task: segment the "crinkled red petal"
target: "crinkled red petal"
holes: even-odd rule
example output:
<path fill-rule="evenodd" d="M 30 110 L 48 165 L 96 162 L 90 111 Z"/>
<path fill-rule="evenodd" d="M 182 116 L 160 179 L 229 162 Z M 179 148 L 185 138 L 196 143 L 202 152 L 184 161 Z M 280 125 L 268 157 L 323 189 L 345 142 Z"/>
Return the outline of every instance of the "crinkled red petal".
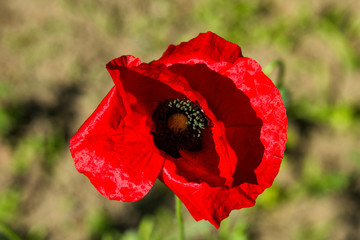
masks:
<path fill-rule="evenodd" d="M 265 148 L 265 151 L 282 159 L 285 148 L 287 137 L 286 130 L 287 132 L 287 122 L 286 111 L 279 91 L 268 77 L 262 72 L 261 67 L 257 62 L 249 58 L 240 58 L 234 65 L 223 74 L 233 80 L 237 88 L 249 97 L 251 105 L 257 115 L 261 120 L 263 124 L 261 131 L 260 139 Z"/>
<path fill-rule="evenodd" d="M 232 210 L 254 205 L 256 197 L 270 186 L 278 172 L 285 147 L 287 122 L 285 109 L 279 92 L 270 80 L 263 74 L 259 65 L 253 60 L 242 57 L 241 50 L 238 46 L 223 39 L 209 32 L 200 35 L 194 39 L 176 46 L 171 45 L 159 60 L 148 64 L 140 64 L 140 60 L 128 55 L 114 60 L 107 64 L 107 68 L 113 79 L 116 86 L 103 101 L 95 112 L 87 121 L 71 141 L 71 150 L 78 170 L 85 173 L 101 193 L 112 199 L 131 201 L 141 198 L 151 187 L 163 164 L 159 177 L 184 203 L 196 220 L 206 219 L 218 228 L 223 219 L 227 217 Z M 200 105 L 212 124 L 211 128 L 207 128 L 204 134 L 203 149 L 199 153 L 181 151 L 182 157 L 175 160 L 155 147 L 150 132 L 152 121 L 151 117 L 155 104 L 169 98 L 183 98 L 184 96 Z"/>
<path fill-rule="evenodd" d="M 261 68 L 254 60 L 241 57 L 236 60 L 232 59 L 234 63 L 224 62 L 214 62 L 206 57 L 199 59 L 183 61 L 189 65 L 178 64 L 172 59 L 179 57 L 175 50 L 175 56 L 171 56 L 171 51 L 161 59 L 172 71 L 183 76 L 189 81 L 189 85 L 206 99 L 209 108 L 224 125 L 226 129 L 226 140 L 235 152 L 236 168 L 234 172 L 231 188 L 216 186 L 203 182 L 196 181 L 190 182 L 179 169 L 179 164 L 165 161 L 163 170 L 160 177 L 165 184 L 175 192 L 183 202 L 196 220 L 206 219 L 211 222 L 214 226 L 219 227 L 221 220 L 227 217 L 232 210 L 253 206 L 258 195 L 271 185 L 278 172 L 285 148 L 287 123 L 286 112 L 279 92 L 272 82 L 262 73 Z M 208 52 L 226 48 L 226 46 L 209 46 L 205 43 L 203 44 L 209 47 Z M 191 53 L 191 49 L 186 49 Z"/>
<path fill-rule="evenodd" d="M 235 62 L 238 58 L 242 56 L 241 48 L 237 45 L 233 43 L 229 42 L 215 34 L 211 32 L 201 33 L 195 38 L 187 42 L 184 42 L 176 46 L 172 45 L 169 46 L 162 56 L 157 62 L 161 62 L 168 66 L 168 65 L 172 65 L 177 63 L 190 64 L 202 63 L 205 59 L 209 64 L 216 62 Z"/>
<path fill-rule="evenodd" d="M 222 169 L 219 167 L 221 159 L 219 155 L 216 150 L 216 140 L 214 140 L 211 129 L 207 127 L 204 131 L 202 139 L 202 151 L 192 152 L 186 151 L 184 150 L 180 151 L 182 157 L 175 161 L 177 174 L 182 176 L 186 182 L 193 183 L 200 183 L 205 182 L 211 186 L 216 187 L 228 187 L 231 183 L 232 179 L 230 170 L 231 170 L 230 166 L 221 165 Z M 228 176 L 224 175 L 224 171 L 228 170 Z M 227 159 L 223 157 L 222 160 Z"/>
<path fill-rule="evenodd" d="M 118 88 L 120 94 L 124 100 L 125 109 L 129 112 L 140 114 L 140 115 L 145 117 L 150 132 L 152 125 L 152 113 L 158 102 L 171 98 L 184 98 L 184 94 L 177 89 L 170 86 L 164 82 L 158 80 L 160 74 L 162 74 L 161 70 L 156 66 L 144 63 L 136 67 L 117 65 L 118 62 L 123 62 L 122 58 L 129 57 L 127 56 L 112 60 L 112 61 L 107 64 L 107 68 L 115 84 Z M 168 77 L 166 81 L 171 81 Z"/>
<path fill-rule="evenodd" d="M 257 184 L 245 183 L 233 188 L 227 189 L 220 187 L 213 187 L 204 182 L 201 183 L 187 182 L 182 175 L 177 175 L 177 167 L 174 162 L 169 161 L 165 161 L 163 169 L 159 177 L 180 199 L 187 208 L 196 221 L 207 220 L 217 228 L 219 227 L 222 220 L 228 217 L 231 211 L 235 209 L 239 209 L 254 206 L 256 197 L 264 191 L 264 189 L 270 187 L 279 170 L 282 159 L 267 153 L 265 153 L 261 163 L 255 171 L 258 177 L 258 181 L 262 183 L 262 185 Z"/>
<path fill-rule="evenodd" d="M 115 86 L 103 100 L 95 111 L 87 120 L 73 137 L 70 142 L 70 150 L 74 159 L 77 170 L 86 175 L 99 192 L 110 199 L 125 201 L 135 201 L 141 199 L 152 187 L 162 167 L 164 160 L 162 156 L 157 153 L 151 145 L 152 139 L 146 124 L 145 118 L 139 114 L 127 112 L 123 104 L 122 98 Z"/>
<path fill-rule="evenodd" d="M 188 81 L 191 87 L 202 95 L 206 100 L 209 107 L 215 115 L 217 119 L 225 125 L 226 130 L 224 134 L 229 144 L 237 155 L 232 159 L 235 163 L 237 172 L 234 175 L 235 167 L 231 173 L 234 174 L 232 186 L 238 185 L 242 182 L 251 182 L 256 183 L 256 178 L 254 171 L 261 161 L 264 150 L 260 140 L 260 132 L 262 125 L 262 121 L 257 117 L 255 112 L 250 103 L 250 99 L 242 92 L 238 89 L 232 80 L 210 69 L 204 64 L 186 65 L 188 64 L 174 64 L 168 68 L 180 75 L 183 75 Z M 227 164 L 228 162 L 221 163 L 221 165 Z M 247 159 L 252 159 L 251 163 Z"/>
<path fill-rule="evenodd" d="M 151 124 L 151 115 L 154 108 L 158 102 L 171 98 L 182 98 L 186 97 L 192 101 L 198 103 L 202 108 L 207 116 L 210 118 L 213 125 L 210 132 L 204 136 L 207 138 L 203 151 L 199 154 L 195 152 L 189 152 L 183 151 L 183 155 L 187 159 L 178 159 L 179 167 L 179 171 L 187 172 L 188 179 L 194 179 L 195 176 L 199 181 L 206 181 L 210 184 L 231 185 L 233 181 L 232 176 L 236 166 L 234 153 L 224 138 L 225 128 L 214 116 L 212 112 L 208 107 L 205 99 L 196 91 L 190 87 L 187 79 L 169 70 L 165 65 L 155 62 L 148 64 L 142 64 L 135 67 L 128 68 L 114 64 L 112 60 L 107 67 L 116 85 L 123 89 L 127 99 L 134 98 L 129 104 L 131 105 L 131 111 L 137 111 L 148 117 L 149 127 Z M 194 172 L 192 166 L 197 162 L 198 175 Z M 164 154 L 162 155 L 171 161 L 174 160 L 169 156 Z M 115 61 L 122 62 L 120 59 Z"/>

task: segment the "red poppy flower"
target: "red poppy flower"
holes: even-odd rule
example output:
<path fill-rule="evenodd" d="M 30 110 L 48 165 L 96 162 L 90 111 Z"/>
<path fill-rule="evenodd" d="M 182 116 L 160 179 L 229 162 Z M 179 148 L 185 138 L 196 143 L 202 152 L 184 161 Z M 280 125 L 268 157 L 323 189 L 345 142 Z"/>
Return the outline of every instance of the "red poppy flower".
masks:
<path fill-rule="evenodd" d="M 159 60 L 148 63 L 141 63 L 139 59 L 132 56 L 123 56 L 113 60 L 106 65 L 115 85 L 70 141 L 70 148 L 77 170 L 87 176 L 100 193 L 110 199 L 130 202 L 138 200 L 144 197 L 158 178 L 177 195 L 197 221 L 203 219 L 210 221 L 215 227 L 235 209 L 253 206 L 258 195 L 271 185 L 278 172 L 282 160 L 285 147 L 287 123 L 286 112 L 279 91 L 254 60 L 243 56 L 240 47 L 209 32 L 176 46 L 171 45 Z"/>

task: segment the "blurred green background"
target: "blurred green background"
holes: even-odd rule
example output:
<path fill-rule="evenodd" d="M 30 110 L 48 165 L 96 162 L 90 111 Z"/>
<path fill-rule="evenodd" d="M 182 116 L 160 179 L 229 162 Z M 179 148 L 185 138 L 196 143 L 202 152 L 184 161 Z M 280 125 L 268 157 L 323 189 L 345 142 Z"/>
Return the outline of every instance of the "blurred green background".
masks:
<path fill-rule="evenodd" d="M 0 239 L 24 239 L 28 240 L 51 239 L 136 240 L 159 239 L 176 239 L 177 227 L 174 216 L 172 192 L 159 182 L 144 199 L 134 203 L 124 203 L 108 200 L 97 192 L 86 177 L 76 172 L 68 148 L 70 138 L 114 84 L 104 66 L 110 59 L 130 53 L 145 62 L 159 58 L 168 45 L 186 41 L 209 30 L 241 46 L 245 56 L 253 58 L 264 67 L 276 60 L 281 60 L 285 65 L 284 86 L 288 90 L 287 109 L 289 123 L 287 148 L 282 166 L 273 186 L 260 195 L 255 207 L 232 212 L 218 231 L 206 221 L 195 222 L 184 207 L 186 235 L 188 239 L 236 239 L 285 240 L 360 239 L 360 3 L 355 0 L 325 0 L 321 1 L 301 0 L 288 1 L 272 0 L 233 1 L 215 0 L 130 0 L 64 0 L 44 1 L 0 0 Z M 275 80 L 279 72 L 277 68 L 267 73 Z"/>

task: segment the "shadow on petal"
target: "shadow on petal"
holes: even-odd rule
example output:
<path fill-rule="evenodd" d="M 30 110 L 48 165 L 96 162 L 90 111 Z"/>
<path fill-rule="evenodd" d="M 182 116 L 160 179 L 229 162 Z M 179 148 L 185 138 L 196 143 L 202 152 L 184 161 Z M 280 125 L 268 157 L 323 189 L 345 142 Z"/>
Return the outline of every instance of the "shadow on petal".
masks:
<path fill-rule="evenodd" d="M 216 187 L 227 187 L 223 184 L 225 184 L 226 179 L 220 176 L 219 163 L 220 159 L 218 153 L 216 152 L 214 140 L 210 128 L 205 128 L 204 135 L 202 141 L 202 150 L 195 152 L 185 151 L 181 151 L 182 158 L 174 160 L 177 168 L 176 170 L 177 174 L 183 176 L 188 182 L 192 182 L 197 183 L 205 182 L 211 186 Z"/>
<path fill-rule="evenodd" d="M 236 87 L 235 83 L 230 79 L 210 69 L 204 64 L 187 65 L 183 64 L 175 64 L 168 68 L 177 74 L 181 75 L 187 79 L 192 89 L 199 92 L 205 98 L 210 109 L 215 115 L 217 119 L 223 122 L 226 128 L 225 135 L 228 143 L 235 152 L 237 157 L 236 169 L 234 171 L 232 188 L 244 183 L 248 183 L 257 184 L 257 178 L 254 171 L 259 165 L 262 159 L 264 152 L 264 147 L 260 140 L 261 130 L 263 123 L 261 119 L 257 117 L 256 111 L 252 108 L 249 97 Z"/>

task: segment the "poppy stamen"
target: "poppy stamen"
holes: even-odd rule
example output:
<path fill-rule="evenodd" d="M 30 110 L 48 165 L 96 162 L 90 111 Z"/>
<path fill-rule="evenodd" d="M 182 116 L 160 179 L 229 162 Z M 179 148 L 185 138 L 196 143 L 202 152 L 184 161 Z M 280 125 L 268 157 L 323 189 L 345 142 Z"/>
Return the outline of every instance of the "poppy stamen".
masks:
<path fill-rule="evenodd" d="M 185 115 L 180 113 L 176 113 L 176 114 L 171 115 L 169 119 L 168 120 L 168 126 L 171 131 L 176 132 L 180 133 L 187 129 L 188 118 Z"/>
<path fill-rule="evenodd" d="M 207 117 L 199 105 L 187 99 L 169 99 L 158 103 L 153 112 L 152 118 L 153 122 L 153 129 L 151 132 L 154 137 L 154 142 L 157 147 L 175 158 L 181 157 L 179 151 L 181 149 L 192 151 L 197 151 L 201 150 L 202 142 L 202 137 L 204 130 L 208 124 Z"/>

